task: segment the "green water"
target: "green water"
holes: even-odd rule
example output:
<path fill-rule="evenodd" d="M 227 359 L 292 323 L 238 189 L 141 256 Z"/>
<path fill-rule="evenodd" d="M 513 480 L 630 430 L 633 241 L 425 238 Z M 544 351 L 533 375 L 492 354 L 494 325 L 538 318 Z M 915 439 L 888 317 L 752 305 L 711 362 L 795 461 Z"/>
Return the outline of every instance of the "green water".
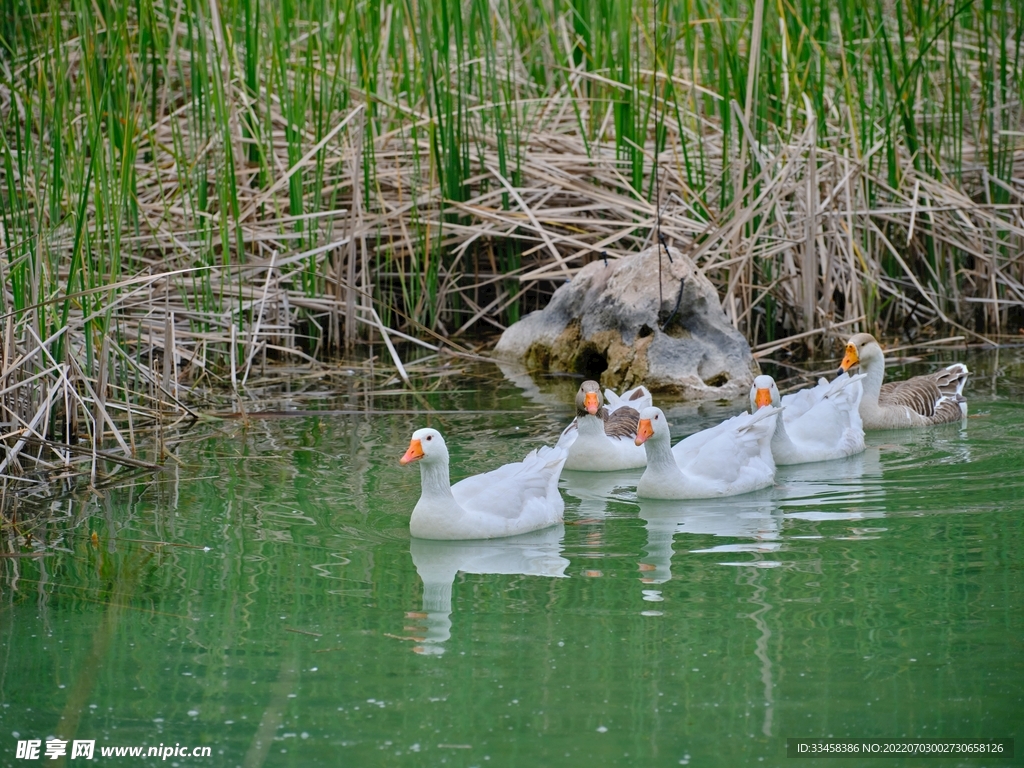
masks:
<path fill-rule="evenodd" d="M 563 475 L 567 525 L 518 540 L 445 544 L 409 540 L 407 519 L 419 493 L 419 472 L 397 465 L 414 428 L 428 424 L 447 434 L 455 478 L 520 458 L 567 424 L 577 380 L 552 378 L 526 391 L 487 366 L 445 383 L 449 391 L 423 396 L 335 397 L 316 402 L 335 412 L 199 427 L 164 473 L 120 487 L 55 500 L 44 517 L 19 523 L 35 531 L 28 545 L 5 532 L 4 551 L 45 551 L 46 557 L 0 557 L 0 765 L 32 765 L 14 756 L 18 739 L 81 738 L 101 746 L 210 746 L 210 758 L 109 758 L 111 765 L 336 766 L 708 766 L 785 765 L 787 738 L 1018 738 L 1016 759 L 871 760 L 868 765 L 1021 765 L 1024 746 L 1024 354 L 1005 352 L 969 355 L 971 417 L 966 423 L 927 430 L 869 434 L 867 453 L 844 461 L 780 469 L 775 489 L 717 502 L 638 502 L 630 485 L 639 475 Z M 736 406 L 664 403 L 677 438 L 736 412 Z M 371 415 L 335 411 L 371 405 Z"/>

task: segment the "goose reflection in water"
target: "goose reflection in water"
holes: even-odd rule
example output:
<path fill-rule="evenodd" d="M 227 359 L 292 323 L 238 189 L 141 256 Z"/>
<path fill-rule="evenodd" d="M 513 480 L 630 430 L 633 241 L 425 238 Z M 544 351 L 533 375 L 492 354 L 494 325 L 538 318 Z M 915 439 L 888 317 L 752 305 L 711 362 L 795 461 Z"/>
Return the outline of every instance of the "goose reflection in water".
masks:
<path fill-rule="evenodd" d="M 840 460 L 780 468 L 776 476 L 776 483 L 773 493 L 781 507 L 785 518 L 815 521 L 871 519 L 885 517 L 884 489 L 880 446 L 869 446 L 863 453 Z"/>
<path fill-rule="evenodd" d="M 638 469 L 607 472 L 590 472 L 563 470 L 560 479 L 560 487 L 564 492 L 567 500 L 566 515 L 572 517 L 577 525 L 582 525 L 584 533 L 581 545 L 592 552 L 607 552 L 604 521 L 613 513 L 609 508 L 610 504 L 621 501 L 628 505 L 625 514 L 631 515 L 637 480 L 642 475 L 643 469 Z M 586 571 L 584 575 L 593 575 L 593 571 Z M 577 500 L 577 505 L 573 507 L 573 499 Z"/>
<path fill-rule="evenodd" d="M 759 665 L 763 696 L 761 731 L 767 737 L 777 736 L 774 723 L 776 662 L 772 652 L 779 642 L 772 643 L 773 582 L 764 569 L 786 565 L 778 555 L 784 549 L 787 518 L 818 520 L 835 519 L 857 519 L 885 516 L 878 447 L 842 460 L 778 468 L 773 488 L 719 500 L 681 501 L 639 499 L 639 516 L 646 521 L 647 548 L 639 564 L 644 601 L 664 602 L 659 586 L 672 578 L 671 566 L 676 536 L 680 537 L 680 547 L 695 555 L 711 553 L 746 553 L 751 558 L 741 562 L 718 561 L 720 565 L 740 568 L 738 579 L 750 587 L 749 612 L 736 614 L 738 619 L 752 622 L 757 632 L 752 650 Z M 731 541 L 701 548 L 686 545 L 685 534 L 726 538 Z M 661 611 L 644 611 L 644 615 L 662 615 Z"/>
<path fill-rule="evenodd" d="M 696 550 L 701 552 L 722 551 L 775 551 L 781 546 L 778 540 L 780 529 L 781 515 L 770 491 L 760 491 L 719 500 L 702 500 L 698 501 L 639 499 L 639 517 L 646 521 L 647 537 L 646 555 L 640 559 L 641 582 L 645 584 L 661 584 L 670 581 L 674 539 L 677 534 L 709 535 L 752 540 L 744 543 L 724 545 L 710 549 Z M 660 600 L 660 594 L 652 590 L 645 590 L 645 600 Z"/>
<path fill-rule="evenodd" d="M 557 578 L 564 577 L 569 561 L 561 555 L 565 527 L 559 525 L 517 536 L 487 540 L 461 541 L 441 541 L 412 538 L 410 548 L 412 560 L 423 583 L 422 613 L 412 615 L 424 621 L 423 634 L 416 636 L 420 643 L 412 650 L 423 655 L 439 655 L 444 653 L 444 643 L 451 637 L 452 590 L 457 573 L 539 576 Z"/>
<path fill-rule="evenodd" d="M 616 501 L 631 502 L 635 497 L 635 489 L 638 480 L 643 472 L 643 468 L 638 469 L 604 472 L 583 472 L 563 469 L 560 479 L 560 486 L 568 496 L 580 500 L 574 515 L 580 518 L 589 518 L 604 519 L 608 514 L 608 503 Z"/>
<path fill-rule="evenodd" d="M 885 516 L 879 448 L 870 446 L 864 453 L 835 461 L 778 468 L 774 488 L 719 500 L 681 501 L 639 499 L 639 515 L 646 523 L 648 541 L 645 556 L 640 559 L 641 582 L 646 585 L 662 584 L 670 580 L 675 538 L 679 534 L 706 535 L 740 540 L 702 548 L 685 547 L 690 553 L 747 553 L 759 555 L 781 551 L 784 545 L 784 520 L 790 518 L 809 520 L 856 520 Z M 782 562 L 759 558 L 751 561 L 720 563 L 729 566 L 776 567 Z M 644 589 L 645 600 L 660 601 L 660 591 Z"/>

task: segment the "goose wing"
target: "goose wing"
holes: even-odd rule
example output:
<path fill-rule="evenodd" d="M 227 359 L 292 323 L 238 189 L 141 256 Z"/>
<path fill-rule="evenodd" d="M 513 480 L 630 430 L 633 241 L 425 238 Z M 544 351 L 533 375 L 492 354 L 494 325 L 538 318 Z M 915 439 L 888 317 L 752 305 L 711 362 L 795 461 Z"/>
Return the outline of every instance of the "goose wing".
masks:
<path fill-rule="evenodd" d="M 752 473 L 774 472 L 774 464 L 771 459 L 770 443 L 775 426 L 773 417 L 780 412 L 779 408 L 763 408 L 752 414 L 741 414 L 726 421 L 721 426 L 729 425 L 726 429 L 714 429 L 714 433 L 701 447 L 699 452 L 691 456 L 690 461 L 680 468 L 690 476 L 699 476 L 724 485 L 733 484 Z"/>
<path fill-rule="evenodd" d="M 703 460 L 714 455 L 719 459 L 728 463 L 736 463 L 736 451 L 746 449 L 763 438 L 763 433 L 767 431 L 769 441 L 774 431 L 774 421 L 767 419 L 783 410 L 779 408 L 762 408 L 752 414 L 743 413 L 726 420 L 715 426 L 690 435 L 672 447 L 672 452 L 678 466 L 686 470 L 698 460 Z M 734 454 L 729 458 L 730 450 Z"/>
<path fill-rule="evenodd" d="M 966 401 L 961 394 L 968 376 L 968 371 L 965 365 L 957 363 L 935 373 L 914 377 L 905 381 L 889 382 L 882 385 L 879 396 L 879 403 L 884 406 L 902 406 L 935 421 L 956 420 L 960 419 L 965 411 Z"/>
<path fill-rule="evenodd" d="M 634 408 L 627 406 L 621 406 L 610 412 L 605 412 L 604 421 L 604 433 L 609 437 L 635 439 L 639 423 L 639 412 Z"/>
<path fill-rule="evenodd" d="M 553 487 L 556 494 L 558 477 L 566 458 L 566 450 L 561 447 L 544 447 L 530 453 L 522 462 L 510 463 L 489 472 L 469 477 L 452 486 L 452 493 L 460 506 L 467 510 L 483 511 L 500 517 L 516 518 L 530 500 L 547 498 Z"/>
<path fill-rule="evenodd" d="M 797 420 L 825 398 L 832 385 L 826 379 L 821 378 L 816 386 L 805 388 L 781 397 L 781 403 L 787 407 L 783 418 L 787 424 Z M 840 378 L 848 374 L 843 374 Z"/>

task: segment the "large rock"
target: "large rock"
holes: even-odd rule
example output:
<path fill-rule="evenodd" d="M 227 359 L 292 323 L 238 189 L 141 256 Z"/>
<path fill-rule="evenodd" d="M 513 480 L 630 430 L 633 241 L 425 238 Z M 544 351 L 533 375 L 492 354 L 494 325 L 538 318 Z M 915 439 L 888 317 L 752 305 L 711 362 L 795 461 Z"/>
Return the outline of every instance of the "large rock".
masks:
<path fill-rule="evenodd" d="M 531 313 L 507 329 L 496 346 L 495 355 L 503 359 L 520 361 L 532 369 L 570 371 L 598 379 L 605 386 L 624 389 L 641 383 L 656 391 L 675 393 L 687 399 L 730 399 L 747 394 L 758 369 L 746 339 L 728 322 L 713 284 L 677 249 L 661 250 L 661 298 L 659 302 L 658 249 L 652 248 L 633 256 L 609 262 L 595 261 L 583 268 L 571 281 L 558 289 L 545 309 Z"/>

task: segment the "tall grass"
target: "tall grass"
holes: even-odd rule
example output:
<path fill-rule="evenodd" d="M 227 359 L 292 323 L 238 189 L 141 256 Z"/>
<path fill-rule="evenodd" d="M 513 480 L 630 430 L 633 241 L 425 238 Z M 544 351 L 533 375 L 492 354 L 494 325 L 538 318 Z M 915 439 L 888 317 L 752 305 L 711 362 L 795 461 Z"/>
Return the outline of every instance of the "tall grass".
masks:
<path fill-rule="evenodd" d="M 591 259 L 620 257 L 650 244 L 655 222 L 718 283 L 732 322 L 761 347 L 833 327 L 913 334 L 928 326 L 991 338 L 1020 326 L 1023 315 L 1024 12 L 1013 2 L 798 2 L 570 0 L 136 0 L 4 0 L 0 16 L 0 228 L 4 357 L 2 387 L 8 466 L 24 455 L 23 437 L 68 446 L 86 438 L 130 456 L 129 413 L 157 421 L 183 414 L 193 386 L 244 387 L 252 367 L 266 358 L 321 359 L 358 343 L 410 336 L 435 344 L 515 321 Z"/>

